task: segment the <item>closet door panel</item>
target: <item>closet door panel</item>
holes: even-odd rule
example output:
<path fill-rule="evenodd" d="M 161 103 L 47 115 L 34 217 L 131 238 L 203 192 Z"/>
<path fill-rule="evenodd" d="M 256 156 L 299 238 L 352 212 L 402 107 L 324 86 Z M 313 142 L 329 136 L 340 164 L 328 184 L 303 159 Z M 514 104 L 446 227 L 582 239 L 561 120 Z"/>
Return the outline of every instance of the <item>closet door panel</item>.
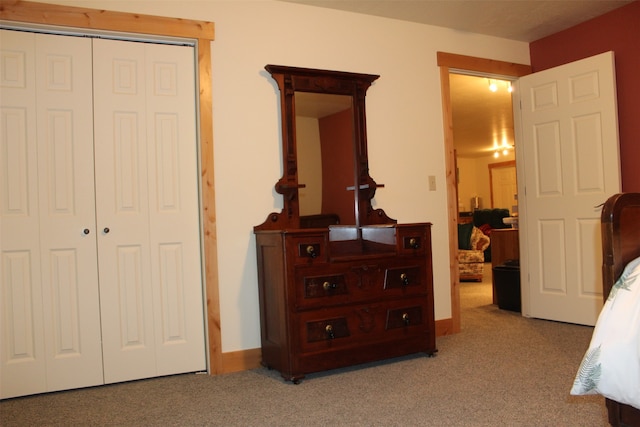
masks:
<path fill-rule="evenodd" d="M 2 397 L 102 384 L 102 368 L 96 254 L 93 178 L 93 147 L 90 40 L 78 38 L 9 31 L 2 31 L 2 120 L 3 124 L 2 141 L 2 201 L 2 306 L 3 310 L 2 343 L 11 350 L 3 352 L 2 375 Z"/>
<path fill-rule="evenodd" d="M 42 309 L 42 297 L 40 261 L 37 165 L 35 60 L 35 34 L 0 29 L 0 250 L 1 254 L 0 271 L 0 346 L 0 399 L 46 391 L 46 370 Z"/>
<path fill-rule="evenodd" d="M 42 269 L 43 308 L 46 349 L 48 391 L 67 389 L 102 384 L 102 352 L 100 336 L 100 313 L 98 289 L 95 207 L 93 152 L 92 86 L 91 41 L 85 38 L 38 34 L 36 46 L 37 111 L 41 265 Z"/>
<path fill-rule="evenodd" d="M 194 106 L 196 102 L 194 59 L 194 48 L 185 46 L 146 45 L 147 112 L 149 139 L 149 223 L 151 231 L 152 280 L 154 291 L 158 375 L 206 370 L 203 294 L 202 288 L 199 215 L 196 119 Z"/>
<path fill-rule="evenodd" d="M 103 321 L 105 380 L 111 382 L 206 369 L 205 341 L 201 270 L 195 106 L 195 82 L 193 48 L 106 40 L 94 40 L 95 80 L 104 83 L 96 86 L 96 181 L 99 228 L 108 227 L 110 232 L 101 234 L 99 242 L 102 305 L 104 313 L 114 311 L 109 321 Z M 125 248 L 136 248 L 136 280 L 124 280 L 116 274 L 121 268 L 114 254 L 123 252 Z M 127 336 L 142 337 L 136 346 L 125 346 Z M 137 300 L 122 300 L 122 294 Z M 108 271 L 110 264 L 117 267 Z"/>
<path fill-rule="evenodd" d="M 150 234 L 148 196 L 148 183 L 145 66 L 144 58 L 145 44 L 141 43 L 107 40 L 94 40 L 94 78 L 97 83 L 94 88 L 95 104 L 95 163 L 96 177 L 98 238 L 104 368 L 105 382 L 109 383 L 156 376 L 153 294 L 151 283 Z"/>

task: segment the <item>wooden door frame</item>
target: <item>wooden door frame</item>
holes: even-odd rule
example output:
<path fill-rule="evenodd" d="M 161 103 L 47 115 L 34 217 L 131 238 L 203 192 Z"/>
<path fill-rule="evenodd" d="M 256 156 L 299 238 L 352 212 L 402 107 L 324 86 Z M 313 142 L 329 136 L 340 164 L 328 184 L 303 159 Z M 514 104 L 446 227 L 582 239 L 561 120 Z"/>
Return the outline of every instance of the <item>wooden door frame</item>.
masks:
<path fill-rule="evenodd" d="M 13 0 L 3 1 L 0 10 L 0 19 L 7 21 L 91 30 L 104 30 L 118 32 L 182 38 L 196 41 L 198 60 L 198 108 L 197 113 L 199 128 L 202 218 L 202 231 L 206 309 L 206 313 L 209 371 L 212 375 L 224 372 L 221 347 L 221 339 L 216 231 L 213 149 L 212 85 L 211 78 L 211 43 L 214 39 L 214 24 L 210 22 L 127 13 Z"/>
<path fill-rule="evenodd" d="M 453 123 L 451 103 L 449 74 L 458 70 L 473 74 L 518 77 L 531 74 L 531 66 L 488 59 L 442 52 L 437 52 L 437 64 L 440 68 L 441 92 L 442 99 L 445 157 L 445 169 L 447 196 L 447 208 L 449 239 L 451 302 L 451 322 L 438 321 L 437 334 L 442 335 L 457 333 L 461 331 L 460 306 L 460 283 L 458 275 L 458 260 L 457 234 L 458 212 L 456 177 L 456 166 L 453 136 Z"/>

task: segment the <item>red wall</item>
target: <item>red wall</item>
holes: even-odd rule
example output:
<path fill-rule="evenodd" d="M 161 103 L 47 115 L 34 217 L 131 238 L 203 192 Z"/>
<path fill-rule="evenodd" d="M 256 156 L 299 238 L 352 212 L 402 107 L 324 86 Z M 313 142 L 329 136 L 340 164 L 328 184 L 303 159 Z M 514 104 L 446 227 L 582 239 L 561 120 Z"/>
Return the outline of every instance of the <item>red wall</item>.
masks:
<path fill-rule="evenodd" d="M 531 65 L 534 72 L 543 70 L 608 51 L 614 51 L 616 72 L 622 187 L 623 192 L 640 192 L 640 12 L 640 0 L 571 28 L 531 43 L 530 48 Z"/>

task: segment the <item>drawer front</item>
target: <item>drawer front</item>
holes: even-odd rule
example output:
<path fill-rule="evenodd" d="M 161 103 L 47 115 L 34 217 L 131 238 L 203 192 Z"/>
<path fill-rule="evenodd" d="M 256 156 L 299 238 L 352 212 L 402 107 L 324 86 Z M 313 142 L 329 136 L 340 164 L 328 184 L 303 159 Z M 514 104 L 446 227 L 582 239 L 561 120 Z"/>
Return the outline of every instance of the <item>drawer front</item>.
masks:
<path fill-rule="evenodd" d="M 289 235 L 286 237 L 287 253 L 295 265 L 306 265 L 326 263 L 328 259 L 327 246 L 327 234 L 318 233 L 316 234 Z"/>
<path fill-rule="evenodd" d="M 337 274 L 333 275 L 309 276 L 302 275 L 303 289 L 303 297 L 306 301 L 308 299 L 325 298 L 346 295 L 348 294 L 347 281 L 345 274 Z"/>
<path fill-rule="evenodd" d="M 410 265 L 406 266 L 404 265 L 399 267 L 393 267 L 387 268 L 385 272 L 384 287 L 385 290 L 400 289 L 406 289 L 412 287 L 419 287 L 424 284 L 423 269 L 418 265 Z"/>
<path fill-rule="evenodd" d="M 408 326 L 413 326 L 423 324 L 423 311 L 421 305 L 410 306 L 391 309 L 387 310 L 386 330 L 404 328 Z"/>
<path fill-rule="evenodd" d="M 426 296 L 429 292 L 429 282 L 427 272 L 427 265 L 423 262 L 416 261 L 412 262 L 408 259 L 399 259 L 394 262 L 388 264 L 385 270 L 383 288 L 383 297 L 388 298 L 413 297 Z"/>
<path fill-rule="evenodd" d="M 333 264 L 324 266 L 308 267 L 297 267 L 294 282 L 296 299 L 295 310 L 310 309 L 355 303 L 361 303 L 389 298 L 426 295 L 428 291 L 424 264 L 408 263 L 404 261 L 393 260 L 388 262 L 350 263 L 342 265 Z"/>
<path fill-rule="evenodd" d="M 346 317 L 338 317 L 336 318 L 317 320 L 313 320 L 306 323 L 306 339 L 308 343 L 311 343 L 351 337 Z"/>
<path fill-rule="evenodd" d="M 400 226 L 397 231 L 398 239 L 398 254 L 406 256 L 424 256 L 431 248 L 430 230 L 429 226 L 407 226 L 409 227 Z"/>
<path fill-rule="evenodd" d="M 385 270 L 379 263 L 348 264 L 340 265 L 332 264 L 323 266 L 299 267 L 295 268 L 295 276 L 293 284 L 296 297 L 295 309 L 312 309 L 360 302 L 379 298 L 382 293 Z"/>
<path fill-rule="evenodd" d="M 349 306 L 327 310 L 304 312 L 296 315 L 294 323 L 298 326 L 299 351 L 303 353 L 307 352 L 328 351 L 388 341 L 391 345 L 395 341 L 414 336 L 424 337 L 425 341 L 429 340 L 430 326 L 434 322 L 429 322 L 430 312 L 427 297 L 419 299 L 414 299 Z"/>

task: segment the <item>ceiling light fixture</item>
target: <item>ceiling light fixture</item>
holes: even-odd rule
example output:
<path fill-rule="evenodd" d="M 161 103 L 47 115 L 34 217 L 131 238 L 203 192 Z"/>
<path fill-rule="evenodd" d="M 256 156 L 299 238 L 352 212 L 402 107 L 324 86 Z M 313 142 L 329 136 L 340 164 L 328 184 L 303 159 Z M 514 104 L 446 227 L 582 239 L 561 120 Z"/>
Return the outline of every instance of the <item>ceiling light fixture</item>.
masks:
<path fill-rule="evenodd" d="M 493 147 L 493 157 L 495 158 L 499 158 L 501 154 L 506 157 L 509 154 L 510 150 L 514 149 L 514 145 L 508 143 L 506 139 L 504 138 L 503 137 L 502 143 L 498 145 L 498 142 L 494 140 Z"/>
<path fill-rule="evenodd" d="M 509 93 L 513 93 L 513 89 L 512 82 L 510 81 L 491 79 L 487 79 L 488 83 L 488 87 L 491 92 L 497 92 L 502 85 L 504 85 Z"/>

